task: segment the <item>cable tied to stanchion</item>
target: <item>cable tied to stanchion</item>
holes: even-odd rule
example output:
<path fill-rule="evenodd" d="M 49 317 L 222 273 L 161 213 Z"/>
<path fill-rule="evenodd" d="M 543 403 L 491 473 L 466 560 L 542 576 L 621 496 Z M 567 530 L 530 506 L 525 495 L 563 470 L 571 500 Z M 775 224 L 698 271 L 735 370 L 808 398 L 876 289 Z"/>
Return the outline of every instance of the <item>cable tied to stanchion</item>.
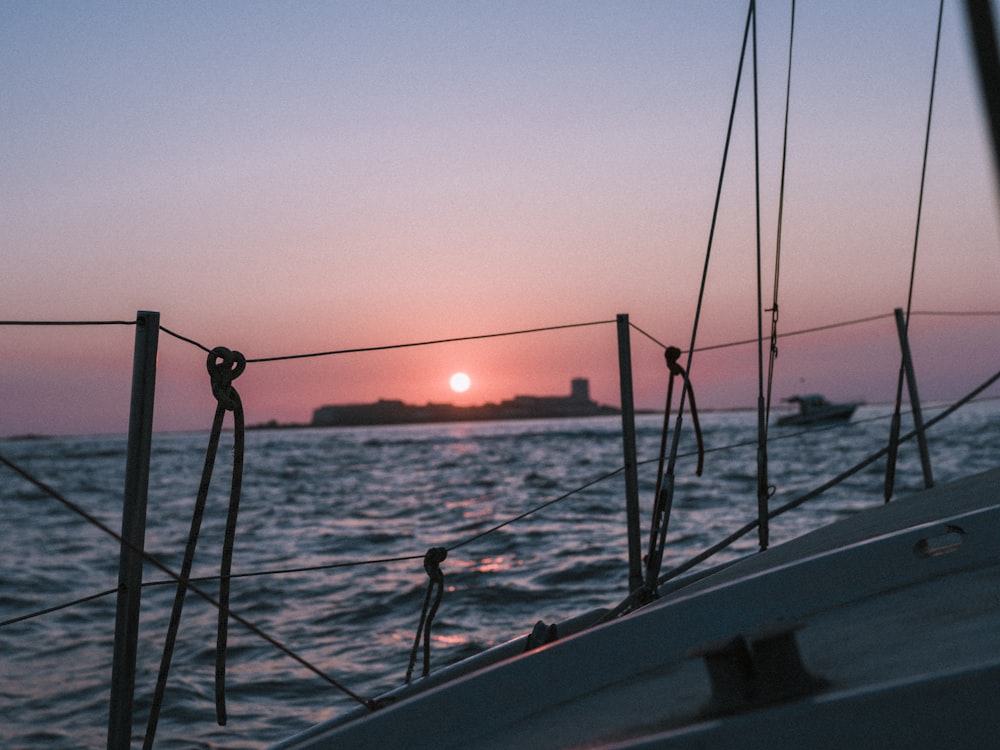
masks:
<path fill-rule="evenodd" d="M 234 411 L 240 402 L 239 395 L 232 386 L 232 381 L 242 374 L 246 366 L 246 358 L 239 352 L 230 350 L 224 347 L 216 347 L 209 352 L 206 365 L 210 378 L 212 392 L 218 403 L 227 411 Z"/>
<path fill-rule="evenodd" d="M 144 746 L 145 750 L 151 750 L 164 694 L 199 535 L 226 411 L 233 411 L 233 464 L 229 506 L 221 560 L 219 606 L 215 677 L 216 709 L 218 725 L 225 725 L 227 721 L 225 702 L 225 665 L 229 612 L 230 574 L 242 478 L 245 424 L 242 402 L 232 383 L 246 368 L 246 359 L 240 352 L 217 346 L 209 352 L 206 365 L 209 374 L 212 392 L 217 401 L 217 405 L 199 488 L 167 633 L 155 690 L 148 720 Z"/>
<path fill-rule="evenodd" d="M 423 639 L 423 667 L 422 676 L 427 677 L 430 673 L 430 631 L 433 620 L 442 598 L 444 577 L 440 565 L 447 558 L 448 550 L 443 547 L 431 547 L 424 556 L 424 567 L 429 579 L 417 631 L 411 653 L 405 679 L 406 684 L 410 684 L 421 641 Z"/>
<path fill-rule="evenodd" d="M 647 603 L 656 597 L 657 581 L 662 560 L 673 499 L 674 475 L 680 435 L 685 393 L 690 401 L 690 408 L 697 444 L 698 461 L 696 471 L 698 477 L 702 474 L 704 459 L 704 445 L 692 386 L 686 371 L 679 363 L 681 350 L 674 346 L 667 346 L 664 353 L 667 369 L 670 374 L 665 405 L 652 517 L 650 528 L 649 549 L 646 559 L 646 575 L 641 597 L 642 604 Z M 675 379 L 679 377 L 682 381 L 682 392 L 668 461 L 667 445 Z"/>
<path fill-rule="evenodd" d="M 691 417 L 697 443 L 698 459 L 696 474 L 701 477 L 704 461 L 704 446 L 693 388 L 686 371 L 678 362 L 682 351 L 676 347 L 668 347 L 665 352 L 666 364 L 672 377 L 680 376 L 683 380 L 683 386 L 686 390 L 690 404 Z"/>
<path fill-rule="evenodd" d="M 236 525 L 241 492 L 245 426 L 244 415 L 241 398 L 231 382 L 245 372 L 246 360 L 242 353 L 217 346 L 208 354 L 207 367 L 211 381 L 213 395 L 219 404 L 218 408 L 233 412 L 234 428 L 233 466 L 229 505 L 220 568 L 220 585 L 217 636 L 215 683 L 217 722 L 221 726 L 227 723 L 225 691 L 226 664 L 232 555 L 235 541 Z"/>

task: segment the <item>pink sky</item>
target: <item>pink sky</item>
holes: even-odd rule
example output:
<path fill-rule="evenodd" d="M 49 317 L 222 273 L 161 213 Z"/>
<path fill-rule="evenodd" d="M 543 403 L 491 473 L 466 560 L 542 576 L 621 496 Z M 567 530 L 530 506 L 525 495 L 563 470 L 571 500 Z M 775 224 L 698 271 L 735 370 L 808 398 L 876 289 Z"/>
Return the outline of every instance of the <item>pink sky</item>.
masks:
<path fill-rule="evenodd" d="M 409 342 L 613 319 L 620 311 L 664 343 L 688 346 L 745 15 L 742 3 L 443 3 L 189 4 L 158 6 L 7 4 L 0 7 L 0 236 L 4 245 L 0 308 L 2 320 L 118 320 L 158 309 L 164 326 L 209 346 L 224 345 L 258 357 Z M 938 2 L 859 2 L 798 8 L 782 251 L 780 330 L 789 331 L 882 314 L 906 303 Z M 526 336 L 254 366 L 238 381 L 250 421 L 307 421 L 317 405 L 391 398 L 479 403 L 527 393 L 566 394 L 572 376 L 590 377 L 593 397 L 607 404 L 619 400 L 614 325 Z M 1000 243 L 995 189 L 962 16 L 950 3 L 946 10 L 914 302 L 915 310 L 998 310 Z M 126 327 L 54 329 L 0 327 L 0 434 L 122 432 L 126 425 L 133 330 Z M 719 344 L 756 335 L 750 88 L 743 87 L 698 344 Z M 891 319 L 782 342 L 774 398 L 805 390 L 874 401 L 892 398 L 898 357 Z M 928 400 L 958 396 L 998 369 L 999 320 L 920 317 L 912 325 L 922 396 Z M 775 243 L 789 3 L 761 2 L 759 6 L 763 247 L 768 301 Z M 214 408 L 200 350 L 164 335 L 161 340 L 157 428 L 205 429 Z M 756 397 L 756 348 L 746 346 L 697 356 L 692 372 L 702 406 L 752 405 Z M 633 334 L 639 406 L 660 406 L 666 384 L 660 350 Z M 461 398 L 447 390 L 449 376 L 468 371 L 473 387 Z"/>

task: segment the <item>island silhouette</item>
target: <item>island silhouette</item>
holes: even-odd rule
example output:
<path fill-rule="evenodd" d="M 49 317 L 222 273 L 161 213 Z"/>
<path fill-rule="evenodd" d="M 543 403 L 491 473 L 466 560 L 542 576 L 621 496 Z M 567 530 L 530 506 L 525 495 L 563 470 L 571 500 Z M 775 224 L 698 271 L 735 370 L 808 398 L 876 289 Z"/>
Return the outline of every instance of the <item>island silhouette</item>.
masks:
<path fill-rule="evenodd" d="M 311 427 L 350 426 L 497 420 L 567 418 L 621 414 L 619 409 L 594 402 L 589 395 L 589 380 L 585 378 L 573 378 L 568 396 L 542 396 L 520 395 L 500 403 L 488 403 L 476 406 L 460 406 L 448 403 L 428 403 L 424 405 L 412 405 L 399 400 L 381 399 L 374 403 L 321 406 L 313 411 Z"/>

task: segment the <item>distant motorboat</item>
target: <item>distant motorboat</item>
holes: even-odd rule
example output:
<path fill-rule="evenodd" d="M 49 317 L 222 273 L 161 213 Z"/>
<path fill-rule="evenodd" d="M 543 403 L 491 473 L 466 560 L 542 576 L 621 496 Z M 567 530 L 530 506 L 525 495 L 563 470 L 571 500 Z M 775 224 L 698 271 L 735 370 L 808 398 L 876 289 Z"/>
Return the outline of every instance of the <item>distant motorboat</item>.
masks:
<path fill-rule="evenodd" d="M 846 422 L 851 418 L 859 402 L 831 403 L 823 396 L 819 394 L 810 394 L 802 396 L 792 396 L 785 401 L 799 404 L 799 412 L 780 417 L 777 421 L 777 426 L 801 426 L 832 422 Z"/>

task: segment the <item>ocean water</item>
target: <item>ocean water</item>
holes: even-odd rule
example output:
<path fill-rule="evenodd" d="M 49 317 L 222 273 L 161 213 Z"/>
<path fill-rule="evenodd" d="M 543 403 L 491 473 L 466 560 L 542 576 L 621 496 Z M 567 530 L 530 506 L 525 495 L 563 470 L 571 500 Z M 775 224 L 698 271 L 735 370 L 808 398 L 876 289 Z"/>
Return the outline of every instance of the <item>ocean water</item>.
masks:
<path fill-rule="evenodd" d="M 620 602 L 627 592 L 627 556 L 620 420 L 613 418 L 362 428 L 257 430 L 248 432 L 243 491 L 233 565 L 232 608 L 349 689 L 368 698 L 402 685 L 427 586 L 422 560 L 428 547 L 446 546 L 443 599 L 432 629 L 432 670 L 527 632 L 539 618 L 549 623 Z M 357 706 L 352 700 L 236 623 L 230 625 L 227 691 L 229 723 L 216 725 L 213 694 L 216 611 L 188 595 L 157 733 L 157 748 L 262 748 Z M 0 746 L 7 748 L 93 748 L 105 746 L 115 604 L 113 593 L 0 627 Z M 9 470 L 0 466 L 0 620 L 4 622 L 115 588 L 119 553 L 117 543 Z M 707 450 L 704 477 L 695 477 L 693 456 L 680 459 L 664 570 L 691 557 L 751 519 L 756 512 L 755 413 L 719 412 L 701 415 Z M 102 436 L 1 440 L 0 452 L 114 529 L 119 530 L 126 439 Z M 799 496 L 885 445 L 888 407 L 864 406 L 849 425 L 811 432 L 772 428 L 769 453 L 773 508 Z M 153 442 L 146 549 L 175 570 L 180 567 L 208 439 L 207 433 L 157 434 Z M 1000 402 L 981 400 L 934 426 L 928 437 L 938 484 L 999 464 Z M 141 745 L 174 592 L 162 573 L 147 565 L 140 626 L 134 744 Z M 883 459 L 825 495 L 771 522 L 772 544 L 882 501 Z M 227 507 L 232 440 L 224 434 L 194 565 L 194 576 L 217 576 Z M 647 539 L 662 419 L 652 415 L 638 417 L 643 547 Z M 914 492 L 922 483 L 916 444 L 901 447 L 896 495 Z M 712 564 L 756 551 L 753 533 L 713 559 Z M 694 448 L 686 433 L 681 450 Z M 201 584 L 216 595 L 216 581 Z"/>

